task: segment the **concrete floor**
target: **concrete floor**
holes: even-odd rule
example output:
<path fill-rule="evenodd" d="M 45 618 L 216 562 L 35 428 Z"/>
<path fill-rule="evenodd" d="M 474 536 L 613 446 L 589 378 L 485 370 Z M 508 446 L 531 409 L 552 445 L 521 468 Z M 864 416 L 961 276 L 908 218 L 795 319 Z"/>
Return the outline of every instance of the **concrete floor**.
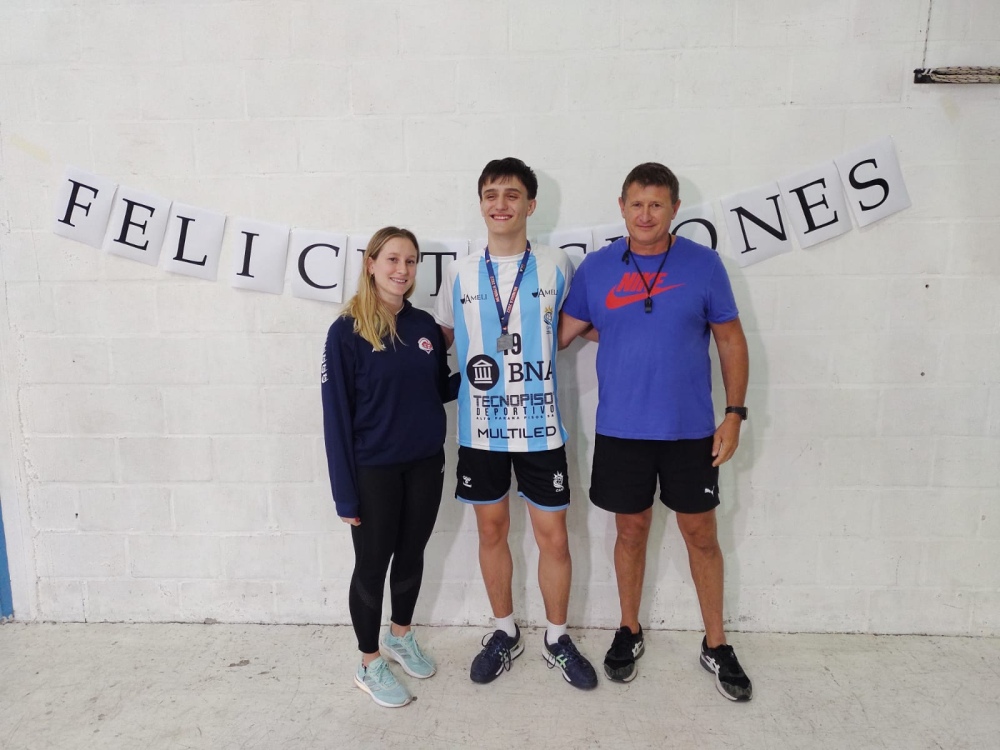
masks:
<path fill-rule="evenodd" d="M 488 687 L 472 684 L 467 668 L 486 631 L 474 628 L 419 628 L 423 648 L 438 659 L 439 673 L 427 681 L 413 680 L 394 668 L 419 699 L 403 709 L 381 709 L 354 686 L 355 644 L 351 628 L 320 626 L 134 625 L 67 625 L 10 623 L 0 626 L 0 749 L 9 750 L 60 748 L 120 748 L 148 750 L 163 748 L 478 748 L 682 748 L 686 750 L 808 748 L 978 749 L 1000 747 L 1000 639 L 810 635 L 734 634 L 731 639 L 756 688 L 752 703 L 734 704 L 722 698 L 697 659 L 700 633 L 649 632 L 638 679 L 626 686 L 604 680 L 588 694 L 572 688 L 540 658 L 541 631 L 527 631 L 528 646 L 511 670 Z M 582 651 L 598 665 L 611 639 L 610 631 L 572 631 Z"/>

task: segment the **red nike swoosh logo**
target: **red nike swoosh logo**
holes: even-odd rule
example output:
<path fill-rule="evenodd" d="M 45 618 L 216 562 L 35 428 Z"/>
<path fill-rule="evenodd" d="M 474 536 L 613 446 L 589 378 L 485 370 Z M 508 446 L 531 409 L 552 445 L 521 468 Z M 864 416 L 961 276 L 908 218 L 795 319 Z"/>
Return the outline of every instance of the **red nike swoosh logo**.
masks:
<path fill-rule="evenodd" d="M 633 303 L 646 299 L 647 293 L 638 274 L 634 273 L 625 273 L 620 282 L 608 292 L 606 299 L 606 309 L 617 309 Z M 654 288 L 648 296 L 652 297 L 669 290 L 683 286 L 681 283 L 658 287 L 654 284 L 666 277 L 665 273 L 653 284 Z M 640 290 L 634 291 L 636 285 L 640 286 Z"/>

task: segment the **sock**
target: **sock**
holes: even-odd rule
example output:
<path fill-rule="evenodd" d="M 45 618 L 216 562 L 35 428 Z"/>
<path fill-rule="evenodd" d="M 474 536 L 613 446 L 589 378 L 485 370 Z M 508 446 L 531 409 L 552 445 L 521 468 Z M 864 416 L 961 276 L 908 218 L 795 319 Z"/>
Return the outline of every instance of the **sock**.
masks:
<path fill-rule="evenodd" d="M 509 637 L 514 637 L 517 632 L 513 612 L 509 616 L 501 618 L 495 617 L 495 629 L 503 630 Z"/>
<path fill-rule="evenodd" d="M 567 624 L 556 625 L 551 622 L 547 622 L 547 626 L 545 635 L 545 639 L 548 644 L 555 644 L 561 636 L 567 634 Z"/>

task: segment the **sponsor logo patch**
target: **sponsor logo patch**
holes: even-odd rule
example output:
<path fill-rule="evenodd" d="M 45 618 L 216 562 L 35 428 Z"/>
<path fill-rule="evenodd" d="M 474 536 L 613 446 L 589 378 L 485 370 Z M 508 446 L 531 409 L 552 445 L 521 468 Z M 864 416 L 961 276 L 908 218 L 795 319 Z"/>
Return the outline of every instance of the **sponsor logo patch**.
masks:
<path fill-rule="evenodd" d="M 466 376 L 471 385 L 478 390 L 487 391 L 496 385 L 500 377 L 500 369 L 498 363 L 489 356 L 483 354 L 472 358 L 466 369 Z"/>
<path fill-rule="evenodd" d="M 531 293 L 532 297 L 539 298 L 543 298 L 549 296 L 554 296 L 557 292 L 556 287 L 551 289 L 540 289 Z"/>

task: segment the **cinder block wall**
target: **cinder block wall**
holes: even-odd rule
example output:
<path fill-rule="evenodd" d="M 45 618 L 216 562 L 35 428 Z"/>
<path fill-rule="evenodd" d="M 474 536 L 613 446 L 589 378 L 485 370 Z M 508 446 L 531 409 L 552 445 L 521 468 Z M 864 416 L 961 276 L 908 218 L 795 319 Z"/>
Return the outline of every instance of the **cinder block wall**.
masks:
<path fill-rule="evenodd" d="M 311 228 L 361 232 L 397 222 L 425 237 L 482 237 L 474 181 L 487 159 L 514 154 L 536 167 L 542 184 L 532 234 L 612 223 L 622 177 L 638 161 L 661 160 L 679 171 L 684 202 L 694 205 L 797 172 L 882 136 L 893 135 L 914 207 L 870 228 L 742 270 L 727 259 L 752 352 L 750 415 L 738 457 L 723 470 L 720 533 L 727 560 L 727 615 L 731 629 L 1000 634 L 1000 409 L 999 86 L 916 86 L 910 81 L 924 54 L 929 0 L 823 0 L 562 0 L 109 2 L 6 0 L 0 10 L 0 377 L 0 493 L 19 619 L 345 623 L 352 554 L 347 530 L 334 515 L 323 458 L 318 383 L 320 350 L 337 306 L 232 289 L 110 256 L 52 235 L 54 187 L 69 164 L 137 188 L 226 213 Z M 572 435 L 573 625 L 616 627 L 612 520 L 585 502 L 595 403 L 594 348 L 576 345 L 560 361 L 562 397 Z M 479 577 L 472 513 L 446 497 L 429 552 L 419 622 L 484 625 L 490 613 Z M 994 0 L 934 0 L 926 64 L 1000 65 L 1000 8 Z M 699 628 L 701 622 L 674 519 L 659 513 L 651 547 L 643 618 L 649 627 Z M 523 509 L 515 503 L 514 532 L 519 617 L 543 620 Z"/>

